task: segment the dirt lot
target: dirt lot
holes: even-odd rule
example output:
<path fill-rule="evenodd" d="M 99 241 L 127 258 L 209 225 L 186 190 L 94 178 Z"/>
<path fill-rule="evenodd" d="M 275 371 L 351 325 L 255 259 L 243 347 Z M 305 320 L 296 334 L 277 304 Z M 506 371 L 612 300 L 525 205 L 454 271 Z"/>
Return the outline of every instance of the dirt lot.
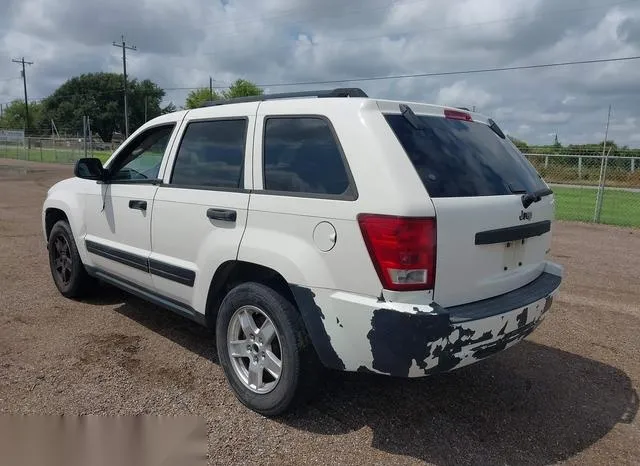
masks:
<path fill-rule="evenodd" d="M 366 464 L 544 464 L 562 462 L 577 464 L 640 464 L 640 425 L 637 390 L 640 385 L 640 230 L 567 223 L 556 224 L 552 257 L 566 266 L 567 278 L 552 311 L 537 332 L 515 348 L 486 361 L 450 374 L 412 381 L 354 374 L 329 374 L 316 402 L 280 420 L 267 420 L 243 408 L 228 389 L 210 336 L 192 323 L 108 287 L 100 299 L 79 303 L 61 298 L 50 279 L 40 221 L 41 204 L 48 186 L 72 173 L 70 167 L 29 164 L 25 170 L 0 159 L 0 412 L 9 413 L 122 414 L 198 414 L 208 422 L 211 461 L 215 463 Z"/>

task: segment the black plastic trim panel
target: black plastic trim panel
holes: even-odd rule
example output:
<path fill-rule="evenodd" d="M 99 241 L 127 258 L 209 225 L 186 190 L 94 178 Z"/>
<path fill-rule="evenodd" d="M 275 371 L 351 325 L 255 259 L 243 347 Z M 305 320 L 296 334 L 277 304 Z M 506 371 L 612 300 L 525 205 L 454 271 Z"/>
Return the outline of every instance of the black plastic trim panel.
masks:
<path fill-rule="evenodd" d="M 190 287 L 194 285 L 196 275 L 194 271 L 162 262 L 154 259 L 149 259 L 149 270 L 151 274 L 177 282 Z"/>
<path fill-rule="evenodd" d="M 188 286 L 193 287 L 196 275 L 195 271 L 163 262 L 155 259 L 148 259 L 144 257 L 117 249 L 112 247 L 100 244 L 90 240 L 85 240 L 86 247 L 88 252 L 123 264 L 154 275 Z"/>
<path fill-rule="evenodd" d="M 85 240 L 86 247 L 88 252 L 123 264 L 145 272 L 149 272 L 148 262 L 146 258 L 101 244 L 89 240 Z"/>
<path fill-rule="evenodd" d="M 479 232 L 475 236 L 475 245 L 486 245 L 509 242 L 542 235 L 550 231 L 551 227 L 551 221 L 547 220 L 529 224 Z"/>
<path fill-rule="evenodd" d="M 443 310 L 450 315 L 451 323 L 456 323 L 481 319 L 509 312 L 528 305 L 547 297 L 560 286 L 562 280 L 560 276 L 544 272 L 540 276 L 530 283 L 511 292 L 495 297 L 467 304 L 446 308 Z"/>

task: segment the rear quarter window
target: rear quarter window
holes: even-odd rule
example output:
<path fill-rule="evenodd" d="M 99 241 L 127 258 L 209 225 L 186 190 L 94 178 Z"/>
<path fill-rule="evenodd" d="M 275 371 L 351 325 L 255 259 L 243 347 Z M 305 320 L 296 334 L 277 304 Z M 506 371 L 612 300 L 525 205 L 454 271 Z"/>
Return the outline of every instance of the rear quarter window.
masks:
<path fill-rule="evenodd" d="M 263 151 L 264 173 L 264 190 L 305 196 L 350 199 L 355 198 L 355 190 L 338 141 L 328 120 L 324 118 L 312 116 L 286 117 L 267 117 L 265 121 Z"/>
<path fill-rule="evenodd" d="M 385 117 L 413 165 L 431 197 L 467 197 L 505 195 L 526 191 L 532 192 L 546 187 L 535 170 L 522 154 L 507 140 L 501 139 L 486 125 L 482 123 L 448 119 L 435 116 L 418 116 L 424 125 L 424 129 L 416 129 L 401 115 L 392 114 Z"/>

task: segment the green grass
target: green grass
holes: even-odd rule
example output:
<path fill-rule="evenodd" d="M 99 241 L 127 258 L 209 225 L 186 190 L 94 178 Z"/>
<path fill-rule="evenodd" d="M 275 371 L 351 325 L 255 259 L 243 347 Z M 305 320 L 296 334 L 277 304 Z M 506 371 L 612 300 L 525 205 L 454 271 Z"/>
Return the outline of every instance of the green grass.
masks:
<path fill-rule="evenodd" d="M 629 192 L 612 189 L 605 189 L 601 214 L 601 223 L 624 226 L 640 227 L 640 192 Z M 552 187 L 556 198 L 556 218 L 560 220 L 567 220 L 591 222 L 594 215 L 597 193 L 597 189 L 583 188 Z"/>
<path fill-rule="evenodd" d="M 8 158 L 49 163 L 72 163 L 80 158 L 84 157 L 84 151 L 79 149 L 51 148 L 45 148 L 33 147 L 29 150 L 24 147 L 12 146 L 0 146 L 0 158 Z M 89 157 L 98 157 L 103 163 L 111 156 L 112 152 L 108 151 L 95 151 L 87 153 Z"/>

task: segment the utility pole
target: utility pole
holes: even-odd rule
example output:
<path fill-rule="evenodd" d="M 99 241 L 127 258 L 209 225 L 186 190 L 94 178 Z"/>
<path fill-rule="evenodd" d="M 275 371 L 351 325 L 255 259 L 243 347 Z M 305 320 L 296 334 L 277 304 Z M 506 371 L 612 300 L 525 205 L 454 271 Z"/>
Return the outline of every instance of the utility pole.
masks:
<path fill-rule="evenodd" d="M 211 75 L 209 78 L 209 85 L 210 95 L 210 99 L 213 100 L 213 81 Z"/>
<path fill-rule="evenodd" d="M 117 47 L 122 48 L 123 73 L 124 79 L 124 110 L 125 132 L 125 139 L 128 137 L 129 133 L 128 115 L 127 92 L 127 83 L 126 60 L 126 49 L 134 51 L 137 50 L 136 46 L 127 46 L 123 34 L 122 38 L 122 42 L 120 43 L 113 42 L 113 46 Z"/>
<path fill-rule="evenodd" d="M 29 114 L 28 101 L 26 79 L 26 72 L 25 65 L 32 65 L 32 62 L 25 61 L 24 56 L 20 59 L 13 59 L 12 62 L 17 63 L 22 65 L 22 70 L 21 72 L 23 80 L 24 91 L 25 113 L 25 136 L 29 137 L 28 136 L 30 125 Z"/>
<path fill-rule="evenodd" d="M 599 224 L 600 220 L 601 212 L 606 181 L 606 177 L 608 158 L 611 148 L 606 152 L 607 141 L 608 137 L 611 115 L 612 107 L 610 103 L 609 107 L 605 132 L 605 137 L 603 143 L 603 148 L 599 181 L 596 202 L 596 206 L 594 216 L 594 222 Z"/>

